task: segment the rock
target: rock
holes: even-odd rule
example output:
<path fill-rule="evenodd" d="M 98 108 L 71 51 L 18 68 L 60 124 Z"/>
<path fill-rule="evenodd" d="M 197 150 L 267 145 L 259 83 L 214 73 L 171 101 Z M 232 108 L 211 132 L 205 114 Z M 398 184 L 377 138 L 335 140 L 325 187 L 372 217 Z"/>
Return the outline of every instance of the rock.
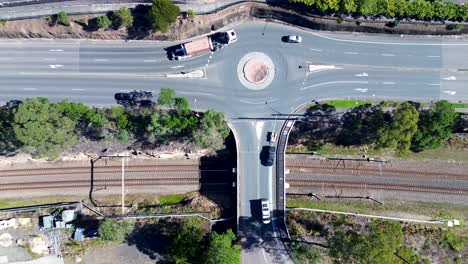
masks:
<path fill-rule="evenodd" d="M 4 247 L 8 247 L 12 245 L 13 243 L 13 237 L 8 233 L 4 233 L 0 235 L 0 245 Z"/>
<path fill-rule="evenodd" d="M 19 226 L 29 226 L 31 223 L 31 219 L 29 218 L 19 218 L 17 219 Z"/>
<path fill-rule="evenodd" d="M 29 245 L 31 252 L 40 255 L 44 255 L 48 253 L 48 249 L 44 238 L 39 236 L 33 238 L 29 241 Z"/>
<path fill-rule="evenodd" d="M 77 263 L 81 263 L 82 259 L 80 256 L 76 256 L 75 258 L 75 262 Z"/>
<path fill-rule="evenodd" d="M 16 244 L 19 246 L 21 246 L 21 247 L 26 245 L 26 243 L 24 239 L 20 238 L 16 240 Z"/>

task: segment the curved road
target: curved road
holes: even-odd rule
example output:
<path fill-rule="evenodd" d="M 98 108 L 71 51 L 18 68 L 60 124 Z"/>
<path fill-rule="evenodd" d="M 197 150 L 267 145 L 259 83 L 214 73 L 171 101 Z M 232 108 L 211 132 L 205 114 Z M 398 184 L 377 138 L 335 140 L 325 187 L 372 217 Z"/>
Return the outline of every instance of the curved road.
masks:
<path fill-rule="evenodd" d="M 266 135 L 268 131 L 279 131 L 284 121 L 277 118 L 277 114 L 287 114 L 300 105 L 317 99 L 334 98 L 377 99 L 399 99 L 425 101 L 447 99 L 451 101 L 468 101 L 468 41 L 455 39 L 379 36 L 317 32 L 308 32 L 277 24 L 261 22 L 252 22 L 235 27 L 239 37 L 237 42 L 213 54 L 208 54 L 186 61 L 168 61 L 164 49 L 173 43 L 66 40 L 0 40 L 0 90 L 2 102 L 36 96 L 47 97 L 54 101 L 66 99 L 99 106 L 116 104 L 112 96 L 117 92 L 138 89 L 156 92 L 162 87 L 172 88 L 189 99 L 193 108 L 200 109 L 211 108 L 225 112 L 238 140 L 239 162 L 239 209 L 240 232 L 243 236 L 244 248 L 243 263 L 286 263 L 285 255 L 279 248 L 274 225 L 262 226 L 256 219 L 258 212 L 255 201 L 261 198 L 270 198 L 274 206 L 275 174 L 274 167 L 265 167 L 259 164 L 259 153 L 262 146 L 267 144 Z M 275 76 L 272 84 L 265 89 L 256 91 L 245 88 L 240 82 L 236 71 L 239 60 L 248 52 L 261 52 L 270 57 L 275 66 Z M 178 79 L 156 78 L 161 73 L 197 70 L 205 67 L 207 79 Z M 334 65 L 337 69 L 307 74 L 304 67 L 308 63 Z M 281 36 L 290 34 L 300 34 L 303 38 L 302 44 L 289 44 L 281 42 Z"/>

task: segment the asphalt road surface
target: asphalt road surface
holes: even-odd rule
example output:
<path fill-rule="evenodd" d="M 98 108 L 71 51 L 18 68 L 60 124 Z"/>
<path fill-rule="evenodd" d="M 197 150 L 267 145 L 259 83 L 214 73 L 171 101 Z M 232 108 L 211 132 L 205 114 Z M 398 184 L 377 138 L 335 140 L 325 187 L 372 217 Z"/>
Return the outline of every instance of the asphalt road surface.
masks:
<path fill-rule="evenodd" d="M 135 90 L 153 91 L 156 95 L 161 87 L 175 89 L 178 94 L 188 98 L 192 107 L 199 110 L 212 108 L 225 113 L 238 141 L 240 205 L 239 213 L 240 231 L 244 236 L 243 263 L 286 263 L 285 256 L 276 237 L 275 224 L 263 225 L 258 220 L 258 199 L 268 198 L 274 206 L 275 167 L 265 167 L 259 163 L 260 150 L 266 143 L 267 131 L 279 131 L 283 123 L 276 115 L 289 113 L 304 103 L 327 98 L 382 99 L 427 101 L 445 99 L 452 101 L 468 101 L 468 41 L 455 38 L 451 39 L 376 35 L 372 36 L 343 33 L 308 32 L 277 24 L 261 22 L 252 22 L 235 27 L 240 40 L 213 54 L 207 54 L 185 61 L 169 61 L 163 49 L 174 43 L 97 41 L 72 40 L 0 40 L 0 102 L 39 96 L 47 97 L 54 101 L 65 99 L 100 106 L 114 105 L 114 93 Z M 272 84 L 262 90 L 249 90 L 240 83 L 237 69 L 239 60 L 248 52 L 261 52 L 270 57 L 275 67 L 275 76 Z M 207 79 L 177 79 L 157 78 L 158 74 L 188 72 L 201 68 L 206 68 Z M 304 67 L 308 63 L 334 65 L 337 69 L 307 74 Z M 282 43 L 281 36 L 297 33 L 303 37 L 303 42 L 299 44 Z"/>

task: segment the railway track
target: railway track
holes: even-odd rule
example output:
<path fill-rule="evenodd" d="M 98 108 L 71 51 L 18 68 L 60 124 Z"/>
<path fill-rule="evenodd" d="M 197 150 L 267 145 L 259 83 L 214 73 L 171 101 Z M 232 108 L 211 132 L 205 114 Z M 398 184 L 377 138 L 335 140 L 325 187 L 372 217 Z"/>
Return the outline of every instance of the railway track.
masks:
<path fill-rule="evenodd" d="M 391 191 L 404 191 L 421 192 L 432 193 L 447 194 L 464 195 L 468 195 L 468 189 L 464 188 L 457 188 L 437 186 L 423 186 L 407 184 L 390 184 L 368 183 L 364 183 L 348 181 L 331 181 L 319 180 L 321 181 L 313 180 L 315 181 L 301 180 L 287 179 L 287 181 L 290 185 L 290 187 L 303 188 L 326 188 L 349 189 L 375 189 Z"/>

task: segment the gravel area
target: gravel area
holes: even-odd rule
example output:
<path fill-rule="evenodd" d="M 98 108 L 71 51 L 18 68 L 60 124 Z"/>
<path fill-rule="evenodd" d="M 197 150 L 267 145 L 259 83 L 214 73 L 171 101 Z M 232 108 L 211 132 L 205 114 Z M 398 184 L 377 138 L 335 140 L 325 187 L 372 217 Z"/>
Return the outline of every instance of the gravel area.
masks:
<path fill-rule="evenodd" d="M 120 244 L 114 245 L 110 244 L 100 247 L 96 247 L 86 252 L 87 253 L 83 256 L 82 263 L 99 264 L 115 264 L 119 263 L 132 264 L 153 264 L 157 262 L 157 260 L 153 260 L 148 256 L 139 251 L 136 246 L 130 246 L 126 244 Z"/>

